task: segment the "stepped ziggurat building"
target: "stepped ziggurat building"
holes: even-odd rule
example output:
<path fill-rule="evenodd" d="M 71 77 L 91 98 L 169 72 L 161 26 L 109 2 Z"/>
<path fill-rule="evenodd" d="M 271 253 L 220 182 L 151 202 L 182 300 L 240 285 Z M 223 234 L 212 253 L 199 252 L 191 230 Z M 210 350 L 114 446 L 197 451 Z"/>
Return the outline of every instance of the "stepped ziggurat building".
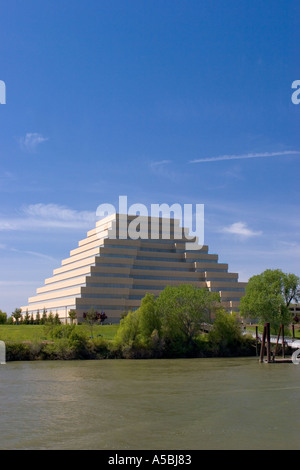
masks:
<path fill-rule="evenodd" d="M 240 299 L 244 294 L 246 283 L 238 282 L 238 274 L 228 272 L 228 264 L 218 262 L 218 254 L 208 254 L 208 246 L 204 245 L 196 249 L 189 250 L 190 237 L 186 229 L 179 226 L 179 221 L 175 219 L 156 218 L 155 222 L 157 229 L 155 239 L 150 231 L 150 226 L 154 217 L 143 218 L 148 227 L 149 231 L 139 232 L 139 238 L 120 237 L 120 214 L 113 214 L 97 222 L 95 228 L 89 231 L 86 238 L 80 241 L 77 247 L 70 252 L 70 257 L 62 261 L 61 266 L 53 271 L 53 276 L 45 280 L 45 285 L 37 290 L 35 296 L 28 298 L 28 306 L 22 306 L 22 316 L 27 312 L 35 318 L 37 312 L 41 315 L 45 310 L 59 316 L 62 322 L 69 322 L 68 312 L 72 309 L 76 310 L 78 323 L 83 320 L 83 313 L 94 307 L 96 311 L 105 312 L 107 316 L 107 322 L 118 323 L 125 312 L 137 309 L 146 293 L 157 295 L 167 286 L 177 286 L 181 284 L 189 284 L 215 292 L 219 292 L 222 306 L 230 312 L 238 311 Z M 126 234 L 128 225 L 142 216 L 126 215 Z M 192 239 L 197 243 L 196 236 Z"/>

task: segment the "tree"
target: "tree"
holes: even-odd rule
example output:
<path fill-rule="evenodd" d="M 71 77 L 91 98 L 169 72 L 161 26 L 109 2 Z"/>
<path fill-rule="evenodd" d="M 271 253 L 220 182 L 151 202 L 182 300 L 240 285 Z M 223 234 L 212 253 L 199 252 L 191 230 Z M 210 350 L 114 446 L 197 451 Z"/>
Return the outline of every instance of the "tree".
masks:
<path fill-rule="evenodd" d="M 69 316 L 71 321 L 71 324 L 73 324 L 73 323 L 77 317 L 77 313 L 75 309 L 71 309 L 68 313 Z"/>
<path fill-rule="evenodd" d="M 5 324 L 7 321 L 7 315 L 4 311 L 3 313 L 0 309 L 0 324 Z"/>
<path fill-rule="evenodd" d="M 241 298 L 240 309 L 241 315 L 245 318 L 257 319 L 261 323 L 269 322 L 273 332 L 277 331 L 280 325 L 290 325 L 292 317 L 288 307 L 292 301 L 298 301 L 300 297 L 300 278 L 293 274 L 287 274 L 278 269 L 273 270 L 267 269 L 263 273 L 251 277 L 248 282 L 245 292 L 245 296 Z"/>
<path fill-rule="evenodd" d="M 107 316 L 104 311 L 100 313 L 95 310 L 93 306 L 92 308 L 90 308 L 88 312 L 84 312 L 83 314 L 83 318 L 85 322 L 89 324 L 91 331 L 91 336 L 93 339 L 93 328 L 95 324 L 102 324 L 107 318 Z"/>
<path fill-rule="evenodd" d="M 120 325 L 118 329 L 114 339 L 114 343 L 118 346 L 131 348 L 138 345 L 139 341 L 138 342 L 139 330 L 139 310 L 134 311 L 129 311 L 127 315 L 120 321 Z"/>
<path fill-rule="evenodd" d="M 147 292 L 144 297 L 138 310 L 139 320 L 139 334 L 141 339 L 145 344 L 149 344 L 151 340 L 152 331 L 156 331 L 159 337 L 161 333 L 161 318 L 156 304 L 156 300 L 154 295 Z"/>
<path fill-rule="evenodd" d="M 225 310 L 221 309 L 217 312 L 215 321 L 213 323 L 212 328 L 208 335 L 209 339 L 215 348 L 216 347 L 219 351 L 219 353 L 223 353 L 232 350 L 235 352 L 240 348 L 243 339 L 241 329 L 235 314 L 229 314 Z"/>
<path fill-rule="evenodd" d="M 184 284 L 177 287 L 168 286 L 162 291 L 157 300 L 157 308 L 160 313 L 162 320 L 162 328 L 164 337 L 172 344 L 183 345 L 190 347 L 196 346 L 195 338 L 201 333 L 204 323 L 211 321 L 211 313 L 217 309 L 220 305 L 220 298 L 218 293 L 214 293 L 202 288 L 197 288 L 191 285 Z"/>
<path fill-rule="evenodd" d="M 28 309 L 26 309 L 26 312 L 24 316 L 23 323 L 28 325 L 30 322 L 30 317 L 28 311 Z"/>
<path fill-rule="evenodd" d="M 15 319 L 16 323 L 17 325 L 18 323 L 18 322 L 22 316 L 21 314 L 22 310 L 20 308 L 16 308 L 14 312 L 12 313 L 12 317 Z"/>
<path fill-rule="evenodd" d="M 40 324 L 41 319 L 40 314 L 38 309 L 35 320 L 35 324 L 38 325 Z"/>
<path fill-rule="evenodd" d="M 44 307 L 41 319 L 41 324 L 43 324 L 43 325 L 47 323 L 47 311 Z"/>
<path fill-rule="evenodd" d="M 50 311 L 47 321 L 48 323 L 53 324 L 54 324 L 54 316 L 52 311 Z"/>

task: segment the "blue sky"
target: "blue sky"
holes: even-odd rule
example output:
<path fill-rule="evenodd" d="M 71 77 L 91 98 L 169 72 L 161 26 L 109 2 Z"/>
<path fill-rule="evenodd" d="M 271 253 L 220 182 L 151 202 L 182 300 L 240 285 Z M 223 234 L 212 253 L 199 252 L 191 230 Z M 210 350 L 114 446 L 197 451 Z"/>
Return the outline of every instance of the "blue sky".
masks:
<path fill-rule="evenodd" d="M 78 243 L 94 225 L 98 205 L 109 202 L 117 207 L 119 195 L 127 195 L 129 204 L 205 204 L 205 241 L 211 253 L 218 253 L 220 262 L 228 262 L 230 272 L 238 272 L 242 281 L 268 268 L 277 268 L 300 275 L 299 171 L 300 167 L 300 106 L 292 103 L 292 82 L 300 79 L 299 47 L 300 41 L 300 4 L 298 0 L 267 1 L 257 0 L 154 0 L 148 1 L 126 0 L 2 0 L 0 15 L 0 79 L 6 84 L 6 105 L 0 105 L 0 307 L 9 314 L 27 300 Z"/>

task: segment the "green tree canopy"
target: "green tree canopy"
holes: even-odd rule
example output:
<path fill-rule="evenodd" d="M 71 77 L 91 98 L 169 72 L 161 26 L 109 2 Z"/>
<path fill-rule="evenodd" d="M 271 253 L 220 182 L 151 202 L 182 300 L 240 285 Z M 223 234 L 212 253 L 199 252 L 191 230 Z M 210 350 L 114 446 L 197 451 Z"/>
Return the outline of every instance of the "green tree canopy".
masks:
<path fill-rule="evenodd" d="M 240 326 L 238 322 L 235 314 L 228 314 L 224 309 L 220 309 L 216 314 L 216 318 L 214 322 L 211 330 L 208 335 L 210 341 L 218 348 L 220 353 L 225 352 L 232 347 L 236 351 L 242 342 L 242 334 Z"/>
<path fill-rule="evenodd" d="M 102 324 L 108 316 L 103 312 L 97 312 L 94 307 L 91 307 L 88 311 L 83 313 L 83 318 L 86 323 L 90 326 L 91 333 L 91 337 L 93 337 L 93 326 L 98 323 Z"/>
<path fill-rule="evenodd" d="M 115 344 L 120 347 L 133 347 L 138 345 L 139 327 L 139 310 L 134 311 L 129 311 L 127 315 L 120 321 L 120 325 L 114 339 Z"/>
<path fill-rule="evenodd" d="M 193 344 L 196 337 L 203 327 L 203 324 L 211 321 L 211 314 L 219 306 L 220 298 L 218 293 L 213 293 L 204 288 L 200 289 L 191 285 L 183 284 L 177 287 L 168 286 L 162 291 L 157 300 L 157 308 L 162 318 L 162 328 L 164 336 L 171 342 L 178 342 L 185 343 L 189 345 Z"/>
<path fill-rule="evenodd" d="M 70 318 L 71 322 L 72 325 L 73 323 L 77 317 L 77 314 L 76 309 L 72 309 L 70 310 L 69 310 L 68 314 Z"/>
<path fill-rule="evenodd" d="M 251 277 L 248 282 L 245 292 L 245 296 L 241 298 L 240 309 L 241 315 L 246 318 L 256 319 L 261 323 L 269 322 L 271 326 L 272 330 L 277 330 L 280 324 L 287 325 L 291 324 L 291 314 L 288 307 L 292 301 L 298 301 L 300 296 L 300 278 L 293 274 L 287 274 L 278 269 L 273 270 L 267 268 L 263 273 Z"/>
<path fill-rule="evenodd" d="M 0 309 L 0 324 L 5 324 L 7 321 L 7 315 L 4 311 L 3 313 Z"/>
<path fill-rule="evenodd" d="M 150 340 L 152 334 L 154 330 L 160 335 L 161 329 L 161 318 L 156 304 L 156 300 L 154 294 L 147 293 L 141 302 L 141 305 L 138 310 L 139 320 L 139 334 L 142 341 L 147 344 Z"/>
<path fill-rule="evenodd" d="M 12 317 L 15 319 L 16 323 L 17 325 L 18 323 L 18 322 L 22 317 L 21 312 L 23 311 L 19 308 L 16 308 L 12 314 Z"/>

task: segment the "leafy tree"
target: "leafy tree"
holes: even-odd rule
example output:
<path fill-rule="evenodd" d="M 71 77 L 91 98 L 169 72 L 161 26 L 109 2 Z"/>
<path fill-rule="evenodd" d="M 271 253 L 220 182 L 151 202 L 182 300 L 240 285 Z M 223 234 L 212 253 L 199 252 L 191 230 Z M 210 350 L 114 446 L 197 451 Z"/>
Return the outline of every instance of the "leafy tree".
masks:
<path fill-rule="evenodd" d="M 71 324 L 73 324 L 73 323 L 77 317 L 77 313 L 75 309 L 71 309 L 68 313 L 69 316 L 71 321 Z"/>
<path fill-rule="evenodd" d="M 23 323 L 28 325 L 30 322 L 30 317 L 28 311 L 28 309 L 26 309 L 26 312 L 24 316 Z"/>
<path fill-rule="evenodd" d="M 58 313 L 56 312 L 53 323 L 56 325 L 62 324 L 61 323 Z"/>
<path fill-rule="evenodd" d="M 141 301 L 141 305 L 138 310 L 139 322 L 139 334 L 142 340 L 145 344 L 149 344 L 153 331 L 156 331 L 156 335 L 160 336 L 161 332 L 161 317 L 158 310 L 155 297 L 153 294 L 147 293 Z"/>
<path fill-rule="evenodd" d="M 3 313 L 0 309 L 0 324 L 5 324 L 7 321 L 7 315 L 4 311 Z"/>
<path fill-rule="evenodd" d="M 131 311 L 120 321 L 120 325 L 118 329 L 114 339 L 114 343 L 118 346 L 125 347 L 129 347 L 131 348 L 137 346 L 139 343 L 139 310 L 135 311 Z"/>
<path fill-rule="evenodd" d="M 40 324 L 41 319 L 40 314 L 38 309 L 35 320 L 35 324 L 38 325 Z"/>
<path fill-rule="evenodd" d="M 95 324 L 102 324 L 107 318 L 107 316 L 104 311 L 100 313 L 95 310 L 93 306 L 92 308 L 90 308 L 88 312 L 84 312 L 83 314 L 83 318 L 86 323 L 90 326 L 91 334 L 92 339 L 93 337 L 93 328 Z"/>
<path fill-rule="evenodd" d="M 184 284 L 177 287 L 168 286 L 162 291 L 157 300 L 157 308 L 160 313 L 162 320 L 162 326 L 163 334 L 170 344 L 179 344 L 191 347 L 196 346 L 196 338 L 201 332 L 204 323 L 211 321 L 211 314 L 219 305 L 220 299 L 218 293 L 213 293 L 205 289 L 200 289 L 190 285 Z"/>
<path fill-rule="evenodd" d="M 219 352 L 223 353 L 229 350 L 236 352 L 236 351 L 240 346 L 243 340 L 242 333 L 240 326 L 238 322 L 235 314 L 229 314 L 225 310 L 221 309 L 216 313 L 216 318 L 214 322 L 211 330 L 208 335 L 208 337 L 212 344 L 217 348 Z"/>
<path fill-rule="evenodd" d="M 108 318 L 105 312 L 102 311 L 100 314 L 100 324 L 102 325 L 107 318 Z"/>
<path fill-rule="evenodd" d="M 261 323 L 269 322 L 273 331 L 277 331 L 280 324 L 289 325 L 292 321 L 291 314 L 288 307 L 292 301 L 298 301 L 300 297 L 300 278 L 293 274 L 287 274 L 278 269 L 273 270 L 267 269 L 263 273 L 251 277 L 248 282 L 245 292 L 245 296 L 241 298 L 240 309 L 241 315 L 245 318 L 257 319 Z"/>
<path fill-rule="evenodd" d="M 22 317 L 21 312 L 23 311 L 19 308 L 16 308 L 14 312 L 13 311 L 12 316 L 15 320 L 17 325 L 18 325 L 19 321 Z"/>
<path fill-rule="evenodd" d="M 47 321 L 48 322 L 52 324 L 54 324 L 54 316 L 52 311 L 50 311 Z"/>
<path fill-rule="evenodd" d="M 41 319 L 41 324 L 43 324 L 43 325 L 47 323 L 47 312 L 45 308 L 44 307 Z"/>
<path fill-rule="evenodd" d="M 14 319 L 12 315 L 8 317 L 7 320 L 7 324 L 12 325 L 14 324 Z"/>

